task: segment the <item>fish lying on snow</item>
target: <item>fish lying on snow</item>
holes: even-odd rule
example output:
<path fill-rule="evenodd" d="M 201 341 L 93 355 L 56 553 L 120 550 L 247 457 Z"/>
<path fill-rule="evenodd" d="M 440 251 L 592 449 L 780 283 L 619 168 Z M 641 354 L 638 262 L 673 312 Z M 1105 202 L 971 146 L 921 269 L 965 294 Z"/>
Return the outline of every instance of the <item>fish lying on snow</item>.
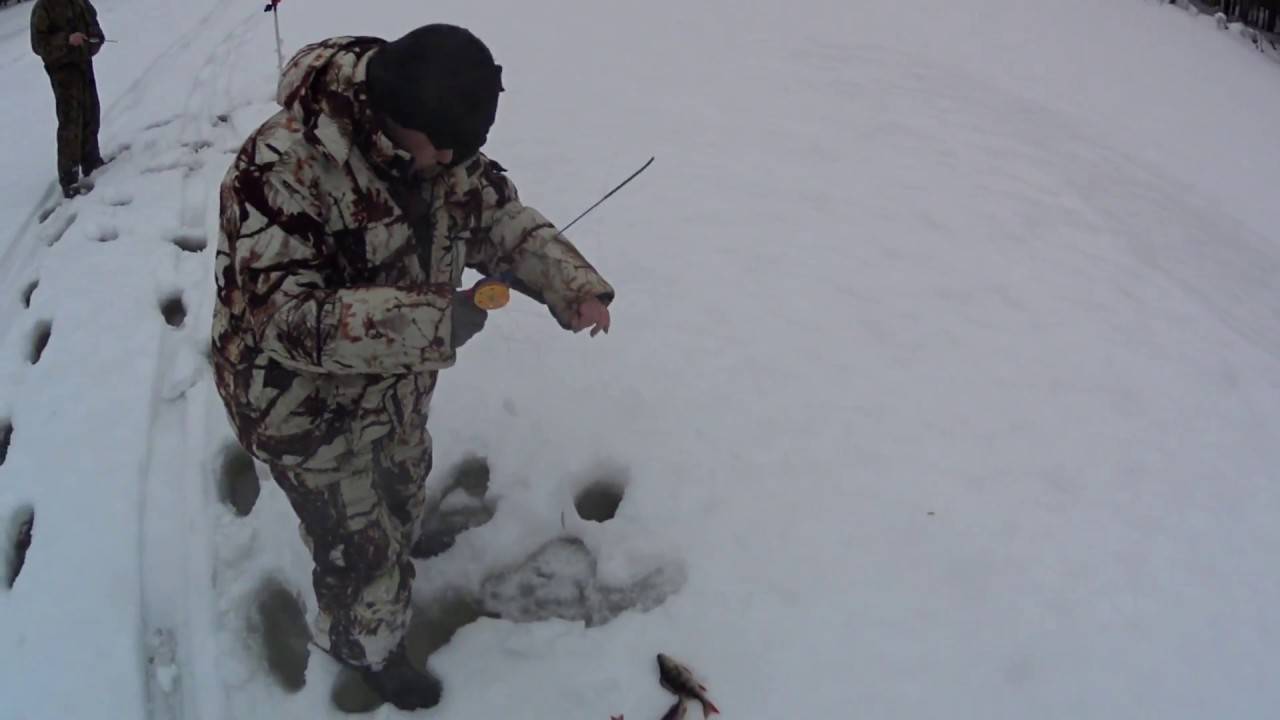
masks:
<path fill-rule="evenodd" d="M 685 706 L 686 701 L 695 701 L 701 704 L 705 719 L 713 714 L 719 714 L 719 710 L 708 697 L 706 687 L 697 680 L 690 669 L 669 656 L 659 653 L 657 657 L 661 685 L 679 698 L 677 702 L 661 720 L 679 720 L 684 717 L 687 710 Z"/>
<path fill-rule="evenodd" d="M 657 654 L 660 685 L 677 696 L 677 700 L 664 714 L 659 720 L 685 720 L 689 702 L 695 701 L 701 704 L 705 719 L 713 714 L 719 714 L 719 710 L 707 696 L 707 689 L 695 677 L 689 668 L 665 654 Z M 609 720 L 624 720 L 623 715 L 611 716 Z"/>

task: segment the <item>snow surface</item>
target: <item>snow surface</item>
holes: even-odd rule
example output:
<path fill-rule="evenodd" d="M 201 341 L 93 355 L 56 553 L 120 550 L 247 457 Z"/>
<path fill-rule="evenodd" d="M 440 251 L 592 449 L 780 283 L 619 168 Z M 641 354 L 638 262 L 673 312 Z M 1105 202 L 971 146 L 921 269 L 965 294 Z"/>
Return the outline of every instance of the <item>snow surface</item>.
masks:
<path fill-rule="evenodd" d="M 463 626 L 428 662 L 446 686 L 434 718 L 657 718 L 672 700 L 655 678 L 656 652 L 682 657 L 702 675 L 726 718 L 1271 718 L 1280 715 L 1280 482 L 1280 239 L 1275 226 L 1280 68 L 1204 17 L 1143 0 L 834 2 L 446 2 L 309 0 L 281 6 L 286 52 L 331 34 L 397 35 L 430 20 L 469 25 L 495 49 L 508 87 L 488 152 L 509 168 L 526 201 L 564 222 L 654 153 L 658 163 L 574 230 L 574 238 L 619 290 L 611 335 L 591 340 L 559 331 L 543 309 L 521 300 L 496 315 L 442 380 L 430 421 L 438 452 L 433 494 L 446 495 L 451 469 L 472 456 L 488 458 L 490 520 L 420 567 L 417 601 L 497 614 Z M 52 96 L 25 34 L 30 3 L 0 10 L 0 423 L 14 427 L 0 475 L 0 568 L 7 581 L 20 517 L 34 509 L 33 542 L 13 589 L 0 588 L 0 718 L 335 718 L 336 663 L 312 651 L 302 690 L 290 691 L 268 670 L 262 598 L 281 585 L 311 609 L 310 565 L 285 498 L 267 476 L 247 517 L 225 499 L 252 502 L 257 486 L 238 461 L 206 360 L 217 184 L 241 140 L 272 111 L 276 58 L 271 20 L 258 2 L 119 0 L 99 5 L 110 44 L 98 58 L 105 150 L 121 152 L 86 197 L 55 204 Z M 581 520 L 574 497 L 595 480 L 626 489 L 613 520 Z M 453 493 L 444 509 L 463 512 L 480 502 Z M 519 602 L 528 576 L 538 605 Z"/>

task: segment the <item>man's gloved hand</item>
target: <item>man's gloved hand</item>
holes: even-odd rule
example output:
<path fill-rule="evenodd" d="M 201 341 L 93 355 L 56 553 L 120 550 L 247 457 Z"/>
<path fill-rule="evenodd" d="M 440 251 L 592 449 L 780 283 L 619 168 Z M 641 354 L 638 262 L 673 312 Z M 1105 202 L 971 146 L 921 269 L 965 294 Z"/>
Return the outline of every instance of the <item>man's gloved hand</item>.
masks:
<path fill-rule="evenodd" d="M 453 349 L 459 348 L 483 328 L 487 319 L 488 312 L 475 305 L 471 293 L 455 292 L 451 305 L 451 319 L 452 327 L 451 340 Z"/>

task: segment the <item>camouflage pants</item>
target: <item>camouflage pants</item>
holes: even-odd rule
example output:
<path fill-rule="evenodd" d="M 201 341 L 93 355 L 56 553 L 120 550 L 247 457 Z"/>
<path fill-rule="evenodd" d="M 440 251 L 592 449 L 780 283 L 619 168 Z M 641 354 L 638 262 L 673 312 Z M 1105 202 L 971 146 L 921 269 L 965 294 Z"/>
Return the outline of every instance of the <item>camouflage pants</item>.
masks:
<path fill-rule="evenodd" d="M 344 451 L 338 462 L 320 455 L 310 462 L 288 467 L 272 465 L 272 473 L 300 519 L 301 533 L 314 559 L 313 584 L 319 606 L 313 629 L 314 641 L 338 660 L 352 666 L 378 668 L 402 640 L 410 618 L 410 594 L 415 572 L 409 553 L 426 506 L 425 480 L 432 465 L 432 448 L 424 414 L 421 422 L 401 427 L 372 441 L 368 446 Z M 383 418 L 358 418 L 357 423 L 382 425 Z"/>
<path fill-rule="evenodd" d="M 101 160 L 98 140 L 100 121 L 100 106 L 92 63 L 77 64 L 47 69 L 55 97 L 57 121 L 57 151 L 59 176 L 63 183 L 76 177 L 78 170 L 83 166 L 95 164 Z"/>

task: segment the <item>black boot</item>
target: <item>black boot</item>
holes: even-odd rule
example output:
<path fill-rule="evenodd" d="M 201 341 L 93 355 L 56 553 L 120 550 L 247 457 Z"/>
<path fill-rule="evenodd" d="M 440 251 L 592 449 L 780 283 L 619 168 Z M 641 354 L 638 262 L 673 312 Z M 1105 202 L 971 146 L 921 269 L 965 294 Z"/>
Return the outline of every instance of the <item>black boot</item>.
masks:
<path fill-rule="evenodd" d="M 79 192 L 78 184 L 79 178 L 76 169 L 72 167 L 69 171 L 59 172 L 59 183 L 62 189 L 63 196 L 68 199 L 76 196 Z"/>
<path fill-rule="evenodd" d="M 405 647 L 402 643 L 392 654 L 380 670 L 363 669 L 361 672 L 366 683 L 382 698 L 403 710 L 411 710 L 435 707 L 441 699 L 442 687 L 440 681 L 428 671 L 414 668 L 407 656 Z"/>
<path fill-rule="evenodd" d="M 81 166 L 83 176 L 87 178 L 107 163 L 101 156 L 96 156 L 83 162 Z"/>

